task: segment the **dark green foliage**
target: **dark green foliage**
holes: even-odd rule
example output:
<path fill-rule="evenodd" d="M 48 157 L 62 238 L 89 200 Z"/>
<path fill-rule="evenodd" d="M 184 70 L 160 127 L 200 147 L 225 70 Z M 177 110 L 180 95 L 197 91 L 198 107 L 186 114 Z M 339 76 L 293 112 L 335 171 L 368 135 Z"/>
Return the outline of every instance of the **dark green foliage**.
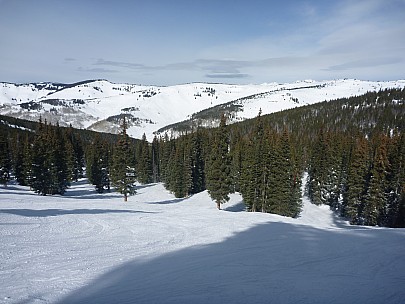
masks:
<path fill-rule="evenodd" d="M 161 171 L 160 164 L 160 145 L 158 140 L 156 136 L 155 136 L 152 143 L 151 149 L 152 177 L 152 182 L 156 183 L 160 181 L 160 175 Z"/>
<path fill-rule="evenodd" d="M 12 144 L 14 145 L 12 155 L 14 155 L 13 160 L 13 167 L 14 177 L 19 184 L 22 185 L 27 185 L 26 183 L 25 168 L 25 158 L 26 152 L 29 147 L 28 136 L 24 136 L 24 134 L 17 134 L 17 138 L 14 140 Z"/>
<path fill-rule="evenodd" d="M 248 211 L 260 211 L 265 212 L 269 204 L 268 200 L 269 196 L 268 190 L 269 174 L 268 154 L 269 148 L 265 140 L 263 124 L 261 118 L 261 111 L 259 113 L 253 133 L 248 137 L 250 138 L 249 142 L 245 144 L 246 149 L 242 163 L 241 185 L 240 190 Z"/>
<path fill-rule="evenodd" d="M 33 142 L 30 153 L 31 169 L 28 174 L 28 185 L 36 192 L 43 195 L 63 194 L 69 186 L 65 145 L 62 133 L 58 125 L 54 128 L 40 121 L 40 123 Z"/>
<path fill-rule="evenodd" d="M 152 169 L 153 171 L 152 165 L 150 148 L 149 144 L 146 139 L 146 135 L 144 134 L 143 133 L 142 139 L 138 146 L 137 157 L 136 156 L 137 166 L 137 178 L 140 183 L 145 184 L 150 183 L 152 180 Z"/>
<path fill-rule="evenodd" d="M 184 135 L 175 140 L 169 140 L 167 136 L 159 140 L 159 153 L 160 157 L 159 164 L 160 174 L 159 178 L 164 182 L 166 188 L 174 193 L 176 197 L 185 197 L 191 194 L 197 193 L 205 190 L 205 144 L 207 140 L 205 132 L 198 131 L 189 135 Z"/>
<path fill-rule="evenodd" d="M 274 176 L 277 176 L 278 181 L 277 185 L 273 185 L 274 189 L 277 194 L 277 199 L 274 205 L 268 211 L 278 214 L 291 217 L 295 217 L 301 212 L 301 174 L 294 162 L 292 151 L 290 144 L 289 132 L 285 129 L 282 133 L 278 147 L 276 147 L 275 153 L 277 161 L 272 165 L 275 169 Z"/>
<path fill-rule="evenodd" d="M 73 128 L 71 126 L 65 130 L 64 135 L 65 133 L 65 138 L 67 157 L 67 162 L 69 178 L 70 181 L 76 181 L 83 176 L 84 158 L 85 158 L 83 146 L 82 142 L 75 133 Z"/>
<path fill-rule="evenodd" d="M 110 164 L 111 152 L 109 147 L 107 143 L 102 141 L 100 137 L 96 135 L 95 139 L 92 145 L 87 152 L 87 176 L 89 180 L 95 187 L 98 193 L 102 193 L 107 190 L 108 192 L 110 189 L 110 179 L 109 168 Z"/>
<path fill-rule="evenodd" d="M 316 142 L 315 142 L 308 171 L 309 171 L 308 187 L 308 194 L 312 202 L 313 203 L 318 205 L 323 204 L 328 204 L 332 207 L 337 208 L 341 187 L 340 183 L 342 176 L 342 154 L 340 150 L 339 137 L 331 133 L 324 133 L 323 129 L 321 129 Z"/>
<path fill-rule="evenodd" d="M 388 160 L 390 165 L 386 173 L 387 183 L 387 187 L 386 191 L 387 197 L 387 225 L 393 227 L 405 227 L 405 133 L 395 134 L 391 143 L 388 147 Z"/>
<path fill-rule="evenodd" d="M 229 194 L 231 191 L 231 184 L 230 169 L 231 161 L 229 153 L 228 132 L 226 126 L 226 119 L 223 115 L 219 127 L 214 134 L 210 149 L 209 159 L 206 165 L 206 185 L 208 192 L 217 205 L 217 208 L 220 209 L 222 204 L 229 200 Z"/>
<path fill-rule="evenodd" d="M 8 140 L 7 138 L 8 134 L 7 133 L 0 130 L 0 180 L 0 184 L 7 185 L 10 179 L 10 174 L 12 162 L 11 159 L 11 153 Z"/>
<path fill-rule="evenodd" d="M 126 132 L 127 128 L 126 122 L 124 117 L 123 121 L 121 134 L 113 154 L 113 160 L 111 170 L 111 182 L 117 191 L 124 195 L 124 200 L 126 203 L 128 196 L 136 194 L 135 186 L 136 176 L 135 172 L 134 163 L 130 161 L 133 159 L 132 155 L 133 151 L 129 137 Z"/>
<path fill-rule="evenodd" d="M 201 131 L 198 130 L 191 135 L 191 139 L 189 157 L 191 173 L 191 193 L 197 193 L 205 190 L 205 164 L 203 146 L 203 136 Z"/>

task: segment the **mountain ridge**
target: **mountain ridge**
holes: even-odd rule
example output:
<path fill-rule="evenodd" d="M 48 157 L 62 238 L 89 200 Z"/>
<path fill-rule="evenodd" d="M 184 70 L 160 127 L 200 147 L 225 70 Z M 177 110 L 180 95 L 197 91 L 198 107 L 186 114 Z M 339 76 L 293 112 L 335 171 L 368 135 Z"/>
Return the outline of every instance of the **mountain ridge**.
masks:
<path fill-rule="evenodd" d="M 218 114 L 224 112 L 228 117 L 229 124 L 255 117 L 261 108 L 263 115 L 287 109 L 329 100 L 360 95 L 370 91 L 377 91 L 388 88 L 405 88 L 405 80 L 389 81 L 365 81 L 353 79 L 344 79 L 321 81 L 307 80 L 281 84 L 273 83 L 242 85 L 198 82 L 167 86 L 150 86 L 110 82 L 104 79 L 82 80 L 71 84 L 48 82 L 21 84 L 0 82 L 0 114 L 13 117 L 36 121 L 41 117 L 52 123 L 103 132 L 119 133 L 120 118 L 125 116 L 129 124 L 128 134 L 136 138 L 141 138 L 144 132 L 150 142 L 155 135 L 167 133 L 177 135 L 171 126 L 183 121 L 192 120 L 195 126 L 211 127 L 216 126 Z"/>

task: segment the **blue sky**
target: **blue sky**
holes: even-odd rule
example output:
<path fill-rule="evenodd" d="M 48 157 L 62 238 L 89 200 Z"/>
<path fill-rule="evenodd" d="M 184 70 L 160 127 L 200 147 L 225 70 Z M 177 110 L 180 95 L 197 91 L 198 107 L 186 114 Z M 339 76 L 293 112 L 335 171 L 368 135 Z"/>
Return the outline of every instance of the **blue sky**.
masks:
<path fill-rule="evenodd" d="M 107 79 L 111 81 L 142 84 L 167 85 L 191 82 L 255 83 L 274 82 L 288 82 L 307 79 L 320 80 L 342 78 L 354 78 L 366 80 L 388 80 L 405 79 L 405 0 L 353 0 L 273 1 L 252 0 L 248 1 L 230 0 L 203 1 L 179 0 L 110 1 L 98 0 L 0 0 L 0 81 L 17 82 L 37 82 L 41 81 L 74 82 L 86 79 Z"/>

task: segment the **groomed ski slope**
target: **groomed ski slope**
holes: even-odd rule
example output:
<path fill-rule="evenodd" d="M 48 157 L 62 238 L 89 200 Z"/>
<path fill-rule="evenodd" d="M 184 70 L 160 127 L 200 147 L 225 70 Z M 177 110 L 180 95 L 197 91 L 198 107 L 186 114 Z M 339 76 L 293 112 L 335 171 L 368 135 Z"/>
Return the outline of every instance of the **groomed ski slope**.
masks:
<path fill-rule="evenodd" d="M 405 229 L 354 227 L 335 217 L 327 207 L 311 205 L 304 197 L 304 207 L 300 218 L 294 219 L 268 214 L 244 212 L 241 197 L 235 193 L 219 212 L 205 191 L 185 199 L 176 199 L 159 184 L 140 186 L 137 194 L 126 203 L 115 193 L 98 194 L 82 179 L 73 185 L 64 196 L 38 196 L 24 187 L 12 185 L 0 188 L 0 303 L 403 303 L 405 296 Z"/>

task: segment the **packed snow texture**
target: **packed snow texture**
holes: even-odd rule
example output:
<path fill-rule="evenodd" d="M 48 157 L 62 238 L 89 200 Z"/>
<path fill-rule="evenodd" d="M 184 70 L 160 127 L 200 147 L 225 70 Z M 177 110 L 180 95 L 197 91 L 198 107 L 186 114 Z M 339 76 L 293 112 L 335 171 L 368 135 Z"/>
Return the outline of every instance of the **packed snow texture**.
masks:
<path fill-rule="evenodd" d="M 177 199 L 160 184 L 142 185 L 135 196 L 130 197 L 127 203 L 116 193 L 98 194 L 84 179 L 73 185 L 64 196 L 37 196 L 25 187 L 14 185 L 0 188 L 0 303 L 402 303 L 405 297 L 405 229 L 376 228 L 353 226 L 338 218 L 325 206 L 313 206 L 304 197 L 301 217 L 294 219 L 270 214 L 245 212 L 240 195 L 233 194 L 229 203 L 223 205 L 223 210 L 218 211 L 206 191 L 184 199 Z"/>
<path fill-rule="evenodd" d="M 40 116 L 53 124 L 57 122 L 62 126 L 71 124 L 77 128 L 86 128 L 98 131 L 115 133 L 119 132 L 119 123 L 114 122 L 114 117 L 123 114 L 130 115 L 133 119 L 128 130 L 128 134 L 136 138 L 141 138 L 144 132 L 149 141 L 153 140 L 154 132 L 169 125 L 186 120 L 194 113 L 222 104 L 233 101 L 238 104 L 241 111 L 236 112 L 229 123 L 235 122 L 254 117 L 258 115 L 260 108 L 263 115 L 287 109 L 323 101 L 364 94 L 369 91 L 377 91 L 388 88 L 405 88 L 405 80 L 378 82 L 345 79 L 328 81 L 313 81 L 309 80 L 283 84 L 272 83 L 244 85 L 194 83 L 164 87 L 135 85 L 131 84 L 114 84 L 104 80 L 88 81 L 76 84 L 66 85 L 47 83 L 17 85 L 8 83 L 0 83 L 0 114 L 37 121 Z"/>

